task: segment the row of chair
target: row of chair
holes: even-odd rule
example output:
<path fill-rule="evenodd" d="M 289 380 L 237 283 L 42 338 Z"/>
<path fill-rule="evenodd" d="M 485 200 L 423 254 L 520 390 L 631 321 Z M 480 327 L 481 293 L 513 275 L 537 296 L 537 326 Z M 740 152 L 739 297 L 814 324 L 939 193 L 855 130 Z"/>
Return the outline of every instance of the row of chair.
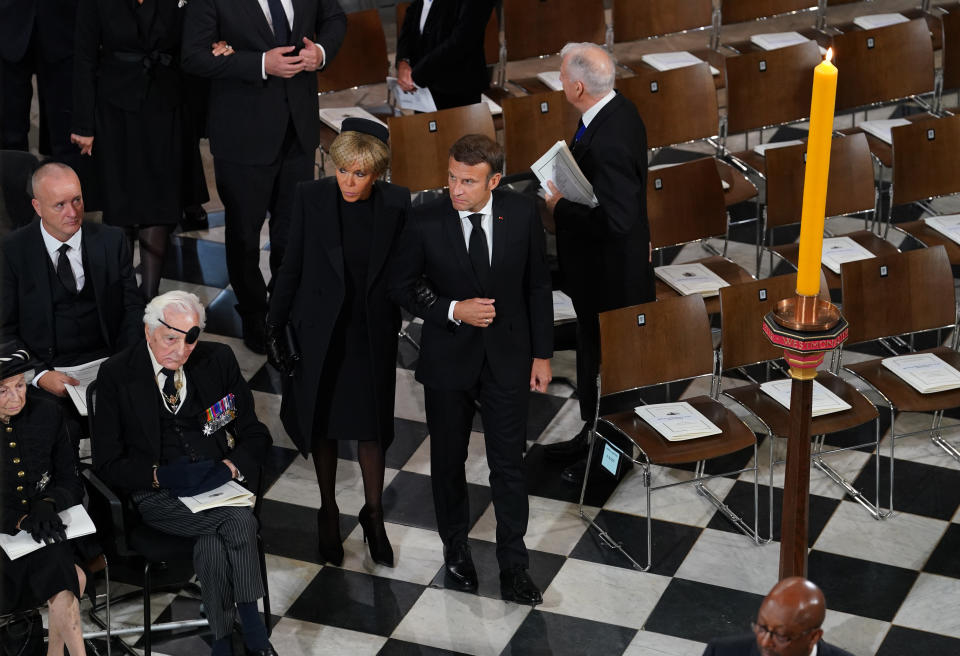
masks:
<path fill-rule="evenodd" d="M 646 492 L 646 563 L 642 565 L 619 546 L 637 569 L 648 570 L 652 563 L 651 495 L 655 468 L 697 463 L 690 482 L 757 544 L 773 538 L 774 438 L 788 435 L 789 411 L 764 393 L 746 367 L 777 361 L 783 354 L 760 333 L 761 321 L 778 301 L 793 294 L 797 277 L 793 274 L 723 287 L 719 295 L 721 330 L 719 348 L 715 350 L 707 309 L 700 296 L 682 296 L 600 314 L 601 352 L 600 395 L 591 438 L 628 457 L 637 466 Z M 960 452 L 942 438 L 943 411 L 960 405 L 960 390 L 921 394 L 883 367 L 881 357 L 845 365 L 846 374 L 860 380 L 890 413 L 888 508 L 881 509 L 879 418 L 878 408 L 841 375 L 842 351 L 837 352 L 830 371 L 821 372 L 817 380 L 851 406 L 848 410 L 813 418 L 808 436 L 814 440 L 813 464 L 878 519 L 888 516 L 894 508 L 894 441 L 915 433 L 897 434 L 896 411 L 934 413 L 931 428 L 917 433 L 929 433 L 932 442 L 960 461 Z M 843 313 L 851 325 L 847 346 L 878 341 L 894 355 L 906 352 L 933 353 L 955 367 L 960 367 L 960 354 L 956 352 L 957 316 L 952 270 L 944 248 L 936 247 L 843 264 Z M 722 430 L 720 435 L 676 442 L 666 440 L 617 397 L 625 392 L 697 377 L 712 377 L 711 394 L 684 399 Z M 872 450 L 874 473 L 872 502 L 823 459 L 835 451 L 867 447 Z M 754 509 L 752 526 L 705 487 L 710 477 L 753 473 Z M 743 409 L 767 439 L 769 452 L 769 533 L 765 539 L 759 535 L 757 436 L 732 409 Z M 706 475 L 706 461 L 748 449 L 754 450 L 747 465 L 733 472 Z M 954 330 L 952 344 L 917 351 L 904 338 L 946 328 Z M 845 446 L 827 448 L 825 435 L 854 430 L 873 421 L 872 439 L 850 446 L 848 437 L 837 441 Z M 580 515 L 613 546 L 620 544 L 589 518 L 583 507 L 592 468 L 588 465 L 580 500 Z M 751 382 L 724 390 L 724 374 L 744 375 Z M 781 369 L 774 378 L 785 377 Z"/>

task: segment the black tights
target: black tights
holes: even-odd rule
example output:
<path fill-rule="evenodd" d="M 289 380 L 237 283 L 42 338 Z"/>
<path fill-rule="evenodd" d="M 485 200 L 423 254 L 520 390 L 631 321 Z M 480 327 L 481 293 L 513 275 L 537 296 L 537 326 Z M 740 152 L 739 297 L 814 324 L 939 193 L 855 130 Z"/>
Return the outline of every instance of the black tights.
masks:
<path fill-rule="evenodd" d="M 383 448 L 378 440 L 357 441 L 358 458 L 363 480 L 366 506 L 374 513 L 381 512 L 381 508 L 385 465 Z M 338 445 L 338 440 L 315 437 L 312 451 L 324 512 L 333 512 L 337 507 L 335 493 Z"/>
<path fill-rule="evenodd" d="M 147 302 L 158 294 L 165 256 L 172 226 L 164 225 L 151 225 L 149 226 L 140 226 L 136 233 L 140 248 L 141 280 L 140 290 Z M 134 236 L 132 231 L 128 233 L 132 241 Z"/>

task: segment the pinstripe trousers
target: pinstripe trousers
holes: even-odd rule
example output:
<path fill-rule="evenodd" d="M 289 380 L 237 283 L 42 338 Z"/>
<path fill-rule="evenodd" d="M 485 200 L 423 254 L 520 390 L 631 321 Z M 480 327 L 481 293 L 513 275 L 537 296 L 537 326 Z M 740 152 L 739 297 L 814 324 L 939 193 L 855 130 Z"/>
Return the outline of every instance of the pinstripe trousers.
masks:
<path fill-rule="evenodd" d="M 136 492 L 132 497 L 145 524 L 160 531 L 179 536 L 196 538 L 193 554 L 194 565 L 201 587 L 202 597 L 211 628 L 217 640 L 232 633 L 237 603 L 254 602 L 264 595 L 256 538 L 257 520 L 249 507 L 219 507 L 193 514 L 181 501 L 164 490 Z"/>

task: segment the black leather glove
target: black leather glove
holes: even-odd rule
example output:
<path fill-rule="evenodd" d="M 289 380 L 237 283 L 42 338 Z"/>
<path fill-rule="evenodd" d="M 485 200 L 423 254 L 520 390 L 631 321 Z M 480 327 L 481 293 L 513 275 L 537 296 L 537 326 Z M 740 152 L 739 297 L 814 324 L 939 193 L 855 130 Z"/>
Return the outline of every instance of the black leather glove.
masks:
<path fill-rule="evenodd" d="M 421 277 L 417 282 L 415 286 L 415 302 L 425 309 L 429 309 L 437 300 L 437 296 L 433 290 L 429 285 L 427 280 Z"/>
<path fill-rule="evenodd" d="M 268 321 L 266 325 L 266 349 L 268 362 L 276 369 L 280 372 L 286 375 L 292 375 L 293 369 L 293 364 L 292 359 L 287 347 L 283 327 L 279 324 Z"/>
<path fill-rule="evenodd" d="M 215 464 L 209 473 L 191 494 L 201 494 L 219 487 L 233 478 L 232 472 L 228 466 L 221 461 Z"/>
<path fill-rule="evenodd" d="M 50 541 L 59 542 L 66 541 L 65 526 L 57 513 L 55 506 L 52 502 L 44 500 L 37 500 L 31 504 L 29 514 L 20 523 L 20 528 L 30 534 L 36 542 Z"/>
<path fill-rule="evenodd" d="M 177 496 L 184 496 L 195 490 L 216 466 L 217 462 L 210 460 L 205 460 L 194 463 L 180 463 L 164 465 L 157 468 L 156 474 L 158 482 L 161 488 L 169 489 L 171 493 Z"/>

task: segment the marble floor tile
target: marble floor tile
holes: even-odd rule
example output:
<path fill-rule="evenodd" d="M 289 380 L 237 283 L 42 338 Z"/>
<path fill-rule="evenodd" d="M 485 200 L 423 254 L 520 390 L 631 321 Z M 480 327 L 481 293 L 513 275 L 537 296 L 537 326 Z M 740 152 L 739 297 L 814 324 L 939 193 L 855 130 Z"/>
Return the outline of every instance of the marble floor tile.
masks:
<path fill-rule="evenodd" d="M 302 656 L 339 656 L 343 654 L 354 656 L 375 656 L 386 641 L 386 637 L 288 618 L 284 618 L 274 628 L 270 639 L 277 653 Z"/>
<path fill-rule="evenodd" d="M 813 581 L 822 589 L 831 609 L 883 621 L 892 621 L 899 607 L 910 591 L 917 577 L 916 571 L 815 550 L 808 554 L 808 578 Z"/>
<path fill-rule="evenodd" d="M 877 521 L 856 503 L 843 501 L 836 510 L 813 547 L 819 550 L 873 561 L 910 569 L 921 569 L 947 527 L 946 521 L 901 512 L 883 521 Z"/>
<path fill-rule="evenodd" d="M 252 391 L 257 412 L 258 419 L 265 424 L 270 432 L 274 446 L 292 449 L 296 448 L 283 426 L 279 415 L 282 398 L 278 395 L 255 391 Z"/>
<path fill-rule="evenodd" d="M 955 579 L 921 572 L 893 620 L 898 625 L 948 636 L 960 639 L 960 614 L 952 612 L 960 607 L 960 586 Z"/>
<path fill-rule="evenodd" d="M 766 592 L 760 594 L 676 577 L 671 579 L 667 588 L 648 617 L 645 629 L 652 632 L 704 643 L 716 638 L 741 634 L 748 631 Z"/>
<path fill-rule="evenodd" d="M 669 582 L 667 577 L 572 559 L 568 559 L 545 592 L 542 610 L 639 629 L 644 623 Z"/>
<path fill-rule="evenodd" d="M 852 483 L 865 468 L 874 466 L 871 455 L 857 450 L 849 450 L 826 454 L 824 461 Z M 822 472 L 811 465 L 810 484 L 810 494 L 837 499 L 846 497 L 845 491 Z M 776 461 L 773 474 L 773 483 L 775 487 L 782 488 L 784 483 L 786 447 L 787 440 L 783 438 L 774 438 L 774 457 Z M 768 447 L 765 442 L 758 451 L 760 465 L 758 474 L 760 484 L 769 484 L 769 466 Z M 742 481 L 753 482 L 753 472 L 744 472 L 737 477 Z M 873 496 L 873 491 L 862 488 L 871 500 Z"/>
<path fill-rule="evenodd" d="M 394 415 L 401 418 L 426 423 L 422 386 L 415 380 L 413 371 L 399 368 L 396 371 L 396 394 Z"/>
<path fill-rule="evenodd" d="M 579 401 L 575 399 L 567 399 L 544 430 L 537 442 L 546 445 L 569 440 L 582 429 L 584 422 L 580 416 Z"/>
<path fill-rule="evenodd" d="M 620 654 L 628 646 L 637 630 L 548 612 L 533 610 L 520 626 L 500 656 L 580 656 L 587 653 L 602 654 Z"/>
<path fill-rule="evenodd" d="M 588 527 L 578 513 L 577 505 L 536 496 L 529 496 L 529 516 L 527 532 L 524 540 L 527 548 L 566 556 L 580 539 Z M 492 542 L 496 542 L 496 521 L 494 508 L 491 504 L 470 531 L 470 537 Z M 585 513 L 592 519 L 600 509 L 585 507 Z"/>
<path fill-rule="evenodd" d="M 960 550 L 960 525 L 951 522 L 922 569 L 927 572 L 947 576 L 960 580 L 960 558 L 956 558 Z"/>
<path fill-rule="evenodd" d="M 531 610 L 528 606 L 508 603 L 471 594 L 430 588 L 424 592 L 392 634 L 392 638 L 479 656 L 496 656 L 501 653 Z"/>
<path fill-rule="evenodd" d="M 312 457 L 306 459 L 298 457 L 291 464 L 281 477 L 263 498 L 316 508 L 321 508 L 321 499 Z M 356 515 L 365 503 L 362 478 L 359 464 L 353 461 L 338 459 L 336 491 L 338 506 L 342 514 Z M 385 472 L 385 487 L 389 485 L 398 472 L 388 468 Z"/>
<path fill-rule="evenodd" d="M 739 533 L 731 533 L 709 529 L 705 529 L 676 573 L 677 577 L 750 592 L 764 596 L 778 579 L 779 563 L 779 545 L 775 543 L 756 545 L 747 537 Z"/>
<path fill-rule="evenodd" d="M 467 459 L 465 466 L 465 473 L 467 482 L 472 484 L 488 486 L 490 472 L 486 459 L 486 448 L 483 433 L 472 431 L 470 437 Z M 429 435 L 405 464 L 402 470 L 430 476 L 430 449 L 431 439 Z"/>
<path fill-rule="evenodd" d="M 653 518 L 682 523 L 694 526 L 706 526 L 716 511 L 715 507 L 698 494 L 693 485 L 681 485 L 651 492 L 651 513 Z M 635 466 L 624 478 L 604 505 L 605 509 L 641 516 L 646 516 L 646 494 L 640 468 Z M 651 478 L 654 486 L 689 480 L 693 478 L 692 472 L 654 466 L 652 470 Z M 720 498 L 726 495 L 733 486 L 733 481 L 725 478 L 711 479 L 706 485 Z"/>
<path fill-rule="evenodd" d="M 921 631 L 893 625 L 882 643 L 875 656 L 903 656 L 907 654 L 951 654 L 960 653 L 960 640 L 939 634 Z"/>
<path fill-rule="evenodd" d="M 942 467 L 902 460 L 898 456 L 894 471 L 894 511 L 911 513 L 950 521 L 960 503 L 960 472 Z M 881 498 L 889 498 L 889 458 L 881 455 L 880 480 Z M 865 468 L 853 483 L 858 489 L 872 489 L 876 477 L 872 468 Z"/>
<path fill-rule="evenodd" d="M 896 460 L 902 460 L 960 471 L 960 462 L 952 458 L 930 440 L 928 434 L 920 434 L 913 437 L 897 438 L 894 451 Z M 917 413 L 905 413 L 897 416 L 897 429 L 898 433 L 929 428 L 931 421 L 931 415 L 925 415 Z M 944 440 L 960 449 L 960 427 L 952 426 L 942 432 Z M 889 455 L 889 445 L 890 437 L 889 432 L 881 442 L 880 454 Z M 943 422 L 956 421 L 948 418 Z"/>
<path fill-rule="evenodd" d="M 271 614 L 281 616 L 285 614 L 287 610 L 298 598 L 320 570 L 321 566 L 314 563 L 296 560 L 267 553 L 266 562 L 269 580 L 269 590 L 271 609 Z"/>
<path fill-rule="evenodd" d="M 214 301 L 218 295 L 222 292 L 221 288 L 189 283 L 181 281 L 162 278 L 159 287 L 159 293 L 162 294 L 174 290 L 181 290 L 195 294 L 205 307 Z M 204 338 L 208 337 L 205 334 Z"/>
<path fill-rule="evenodd" d="M 825 639 L 832 644 L 841 647 L 854 654 L 874 654 L 880 646 L 890 627 L 890 623 L 832 610 L 828 608 L 823 625 Z"/>
<path fill-rule="evenodd" d="M 642 630 L 637 632 L 633 640 L 624 652 L 622 656 L 702 656 L 705 647 L 704 643 L 653 632 Z"/>
<path fill-rule="evenodd" d="M 376 576 L 426 585 L 430 583 L 444 563 L 442 542 L 435 531 L 394 523 L 386 522 L 385 527 L 394 551 L 394 567 L 390 568 L 374 563 L 369 554 L 368 546 L 364 543 L 362 527 L 358 525 L 344 541 L 345 558 L 343 565 L 343 569 L 372 574 Z"/>
<path fill-rule="evenodd" d="M 218 335 L 210 333 L 203 335 L 203 339 L 209 341 L 214 341 L 225 344 L 231 347 L 238 361 L 244 379 L 248 380 L 255 374 L 266 364 L 266 356 L 254 353 L 245 347 L 241 338 Z"/>

